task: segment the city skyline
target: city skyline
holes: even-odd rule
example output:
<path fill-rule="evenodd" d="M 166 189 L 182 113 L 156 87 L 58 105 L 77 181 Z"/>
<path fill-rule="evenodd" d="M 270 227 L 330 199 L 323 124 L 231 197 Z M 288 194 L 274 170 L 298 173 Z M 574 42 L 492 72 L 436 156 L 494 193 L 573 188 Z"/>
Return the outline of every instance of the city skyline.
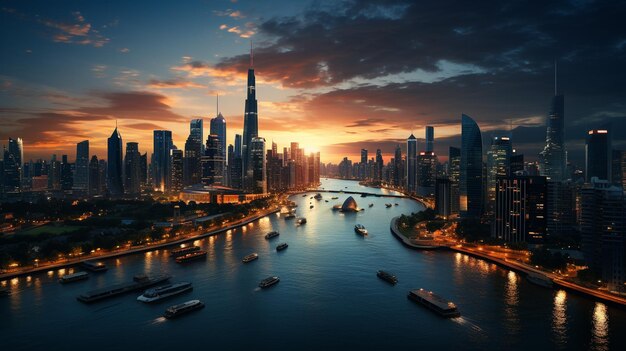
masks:
<path fill-rule="evenodd" d="M 565 136 L 570 158 L 580 167 L 584 162 L 585 135 L 588 128 L 603 128 L 611 121 L 615 130 L 625 127 L 624 89 L 617 78 L 622 68 L 619 63 L 626 50 L 617 22 L 625 7 L 619 3 L 593 4 L 564 3 L 540 6 L 542 17 L 532 18 L 528 12 L 514 6 L 502 10 L 506 17 L 488 9 L 497 5 L 486 3 L 470 10 L 460 3 L 457 11 L 481 11 L 486 24 L 481 26 L 471 20 L 443 14 L 445 7 L 400 3 L 385 8 L 376 3 L 347 2 L 323 6 L 317 3 L 302 2 L 276 7 L 242 1 L 213 3 L 172 9 L 175 18 L 185 15 L 183 28 L 197 34 L 210 45 L 195 45 L 187 36 L 184 45 L 176 43 L 176 31 L 164 36 L 158 47 L 137 39 L 141 29 L 164 20 L 161 15 L 147 12 L 145 22 L 136 23 L 140 9 L 130 6 L 114 5 L 116 15 L 110 17 L 95 4 L 77 4 L 53 8 L 43 3 L 7 3 L 2 9 L 4 51 L 0 103 L 3 107 L 0 139 L 21 137 L 24 141 L 25 160 L 68 154 L 73 161 L 76 143 L 90 139 L 90 152 L 106 158 L 106 140 L 117 121 L 125 141 L 139 142 L 139 151 L 151 153 L 151 130 L 172 130 L 174 145 L 183 148 L 188 121 L 199 116 L 206 120 L 215 117 L 214 95 L 220 93 L 220 107 L 230 130 L 242 130 L 245 77 L 249 62 L 250 41 L 254 42 L 254 64 L 258 80 L 259 126 L 268 143 L 273 141 L 283 146 L 296 139 L 308 151 L 322 151 L 322 161 L 338 163 L 344 155 L 357 159 L 360 149 L 381 150 L 386 163 L 410 133 L 422 136 L 425 125 L 433 125 L 437 131 L 436 153 L 445 157 L 448 146 L 460 146 L 459 117 L 463 113 L 473 116 L 488 140 L 510 130 L 514 146 L 533 161 L 545 145 L 545 128 L 553 86 L 554 60 L 559 63 L 559 93 L 565 94 Z M 422 29 L 424 19 L 421 10 L 441 19 L 442 44 L 426 59 L 424 50 L 435 48 L 425 32 L 410 40 L 404 32 Z M 372 36 L 370 45 L 353 45 L 349 30 L 364 30 L 379 24 L 389 25 L 398 43 L 386 43 L 378 36 Z M 324 15 L 333 19 L 315 41 L 306 40 Z M 471 42 L 477 54 L 456 52 L 453 45 L 462 39 Z M 588 31 L 574 37 L 571 27 L 585 17 Z M 518 20 L 498 36 L 493 28 L 503 24 L 506 18 Z M 624 138 L 615 134 L 612 145 L 624 149 Z M 227 144 L 234 144 L 234 133 L 227 134 Z M 424 140 L 419 137 L 418 150 L 424 149 Z M 155 55 L 162 47 L 168 47 L 164 55 Z M 430 44 L 421 49 L 410 42 Z M 335 56 L 322 44 L 340 52 Z M 21 28 L 19 37 L 8 37 Z M 379 55 L 393 52 L 382 61 Z M 552 26 L 542 25 L 542 20 L 549 20 Z"/>

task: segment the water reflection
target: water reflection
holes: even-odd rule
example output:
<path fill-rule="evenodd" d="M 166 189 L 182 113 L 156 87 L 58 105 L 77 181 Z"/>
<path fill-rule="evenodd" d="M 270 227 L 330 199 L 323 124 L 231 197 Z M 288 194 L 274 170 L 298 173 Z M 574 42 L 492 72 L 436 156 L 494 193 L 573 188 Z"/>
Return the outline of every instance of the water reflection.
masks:
<path fill-rule="evenodd" d="M 505 314 L 507 322 L 507 329 L 511 335 L 517 335 L 520 329 L 519 322 L 518 310 L 519 298 L 519 278 L 517 274 L 512 271 L 508 271 L 507 278 L 505 286 Z"/>
<path fill-rule="evenodd" d="M 558 290 L 554 296 L 554 304 L 552 316 L 552 330 L 554 335 L 554 339 L 557 346 L 564 347 L 567 343 L 567 304 L 566 306 L 567 298 L 567 293 L 563 290 Z"/>
<path fill-rule="evenodd" d="M 592 319 L 592 335 L 591 348 L 595 350 L 609 350 L 609 340 L 608 336 L 609 326 L 609 319 L 606 305 L 602 303 L 597 302 L 594 309 Z"/>

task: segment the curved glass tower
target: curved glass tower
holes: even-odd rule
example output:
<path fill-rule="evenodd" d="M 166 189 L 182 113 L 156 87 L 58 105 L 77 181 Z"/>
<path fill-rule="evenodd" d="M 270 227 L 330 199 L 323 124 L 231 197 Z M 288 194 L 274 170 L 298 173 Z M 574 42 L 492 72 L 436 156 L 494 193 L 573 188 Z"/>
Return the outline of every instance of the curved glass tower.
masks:
<path fill-rule="evenodd" d="M 483 167 L 482 156 L 482 138 L 479 126 L 471 117 L 464 114 L 462 116 L 462 140 L 459 189 L 460 197 L 460 212 L 461 218 L 480 218 L 483 208 L 483 190 L 482 171 Z"/>

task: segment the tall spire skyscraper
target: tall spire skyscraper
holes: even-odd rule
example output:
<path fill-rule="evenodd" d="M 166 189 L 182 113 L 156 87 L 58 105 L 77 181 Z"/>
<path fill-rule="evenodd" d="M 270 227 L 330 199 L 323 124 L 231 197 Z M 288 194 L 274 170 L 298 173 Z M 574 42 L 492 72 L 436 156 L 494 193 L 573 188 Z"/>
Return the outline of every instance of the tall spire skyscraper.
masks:
<path fill-rule="evenodd" d="M 565 180 L 566 156 L 566 149 L 564 143 L 564 95 L 558 94 L 557 79 L 557 68 L 555 63 L 555 94 L 552 99 L 550 112 L 548 117 L 547 124 L 546 144 L 541 154 L 541 171 L 542 175 L 547 177 L 550 181 L 560 181 Z"/>
<path fill-rule="evenodd" d="M 111 197 L 118 197 L 124 195 L 123 178 L 123 168 L 122 145 L 122 137 L 118 130 L 116 121 L 116 127 L 112 134 L 108 139 L 108 145 L 107 152 L 108 156 L 107 161 L 107 188 Z"/>
<path fill-rule="evenodd" d="M 248 71 L 247 86 L 247 97 L 245 103 L 244 123 L 243 130 L 242 150 L 243 172 L 244 178 L 248 177 L 248 171 L 251 171 L 250 162 L 250 150 L 251 141 L 258 136 L 258 109 L 256 97 L 255 77 L 253 65 L 253 52 L 251 46 L 250 57 L 250 67 Z"/>

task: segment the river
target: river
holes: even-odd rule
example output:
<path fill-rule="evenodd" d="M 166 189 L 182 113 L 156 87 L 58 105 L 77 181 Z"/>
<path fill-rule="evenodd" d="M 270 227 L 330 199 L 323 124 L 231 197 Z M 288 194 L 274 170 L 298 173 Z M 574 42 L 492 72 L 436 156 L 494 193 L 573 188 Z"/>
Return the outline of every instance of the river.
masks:
<path fill-rule="evenodd" d="M 113 348 L 151 350 L 182 348 L 192 350 L 253 348 L 295 350 L 352 349 L 464 349 L 591 349 L 595 350 L 626 349 L 626 311 L 561 290 L 550 290 L 533 285 L 514 272 L 462 254 L 445 251 L 416 251 L 405 247 L 388 231 L 391 217 L 420 210 L 424 207 L 411 199 L 354 196 L 362 212 L 349 214 L 330 211 L 333 205 L 342 203 L 349 195 L 324 193 L 321 202 L 310 198 L 315 193 L 291 197 L 298 205 L 298 215 L 308 219 L 302 227 L 276 213 L 241 228 L 193 242 L 208 251 L 208 259 L 183 265 L 175 264 L 164 249 L 106 260 L 109 271 L 92 275 L 85 281 L 62 285 L 56 279 L 66 271 L 56 270 L 1 282 L 12 287 L 13 294 L 0 298 L 0 338 L 3 350 L 65 349 L 109 350 Z M 134 293 L 87 305 L 76 301 L 76 296 L 88 290 L 129 281 L 137 274 L 171 273 L 173 281 L 191 281 L 194 290 L 150 306 L 139 302 Z M 416 288 L 428 289 L 455 302 L 463 316 L 457 319 L 444 319 L 406 298 L 407 291 Z M 160 317 L 169 305 L 200 298 L 206 305 L 204 309 L 171 321 Z M 325 189 L 360 191 L 383 194 L 390 191 L 363 187 L 352 181 L 324 179 L 321 186 Z M 400 281 L 395 287 L 375 277 L 379 268 L 393 272 Z M 282 278 L 276 286 L 263 290 L 256 287 L 259 281 L 272 274 Z M 353 228 L 356 223 L 364 224 L 370 234 L 365 238 L 355 235 Z M 241 258 L 256 251 L 260 259 L 243 265 Z M 271 230 L 280 231 L 280 237 L 269 241 L 263 236 Z M 289 244 L 289 249 L 277 253 L 274 246 L 283 241 Z M 384 203 L 399 203 L 389 209 Z"/>

